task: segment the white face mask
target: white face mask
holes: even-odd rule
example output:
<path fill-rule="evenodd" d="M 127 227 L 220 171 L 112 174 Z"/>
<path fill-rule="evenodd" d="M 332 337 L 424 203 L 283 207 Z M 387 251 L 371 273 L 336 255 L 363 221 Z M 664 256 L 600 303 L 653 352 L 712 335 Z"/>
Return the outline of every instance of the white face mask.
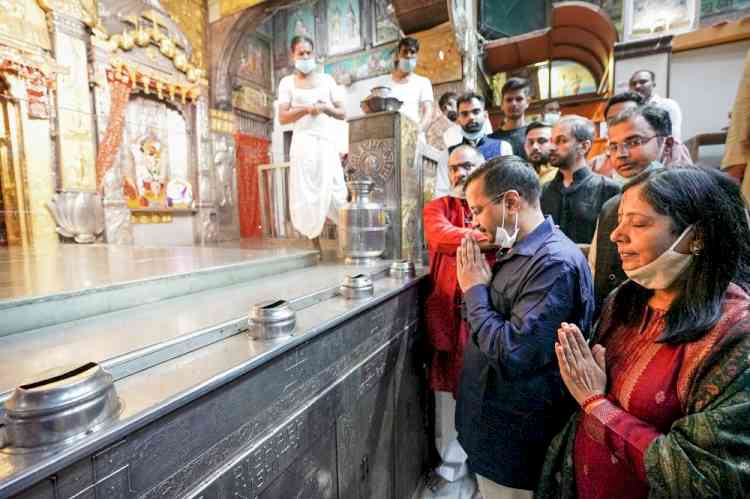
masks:
<path fill-rule="evenodd" d="M 478 141 L 486 135 L 485 131 L 483 128 L 475 132 L 468 132 L 462 128 L 461 130 L 464 137 L 467 140 L 474 142 Z"/>
<path fill-rule="evenodd" d="M 518 213 L 515 214 L 515 219 L 514 230 L 512 234 L 509 234 L 507 230 L 504 226 L 506 210 L 504 202 L 502 208 L 503 212 L 501 224 L 496 228 L 495 243 L 502 249 L 508 249 L 512 248 L 516 241 L 519 233 L 518 222 Z M 497 197 L 501 199 L 507 192 Z"/>
<path fill-rule="evenodd" d="M 691 230 L 692 225 L 685 229 L 678 239 L 665 251 L 653 261 L 634 270 L 623 270 L 628 278 L 645 288 L 653 290 L 661 290 L 669 288 L 685 270 L 689 266 L 693 259 L 693 254 L 684 254 L 674 250 L 682 240 Z"/>
<path fill-rule="evenodd" d="M 560 119 L 561 115 L 559 112 L 552 112 L 548 113 L 544 113 L 543 116 L 543 121 L 547 124 L 553 125 L 557 124 Z"/>

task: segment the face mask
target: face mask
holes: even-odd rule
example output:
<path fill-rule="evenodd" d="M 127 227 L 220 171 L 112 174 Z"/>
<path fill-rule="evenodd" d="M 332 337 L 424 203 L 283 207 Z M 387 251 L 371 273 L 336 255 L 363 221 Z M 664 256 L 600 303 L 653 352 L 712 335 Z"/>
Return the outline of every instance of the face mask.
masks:
<path fill-rule="evenodd" d="M 561 114 L 559 113 L 546 113 L 544 114 L 543 115 L 543 121 L 548 124 L 553 125 L 557 124 L 560 118 Z"/>
<path fill-rule="evenodd" d="M 456 111 L 449 111 L 446 113 L 446 117 L 451 121 L 454 122 L 457 120 L 457 116 L 458 116 Z"/>
<path fill-rule="evenodd" d="M 478 124 L 478 126 L 468 127 L 461 127 L 463 137 L 468 141 L 475 142 L 479 140 L 486 135 L 483 125 Z"/>
<path fill-rule="evenodd" d="M 406 59 L 399 59 L 398 66 L 400 70 L 406 73 L 411 73 L 415 70 L 417 62 L 415 58 L 408 58 Z"/>
<path fill-rule="evenodd" d="M 501 224 L 496 228 L 495 243 L 502 249 L 510 249 L 515 243 L 518 236 L 519 229 L 518 228 L 518 213 L 515 214 L 515 225 L 513 233 L 509 234 L 504 225 L 506 211 L 504 202 L 502 206 L 503 212 Z M 497 198 L 500 199 L 506 194 L 504 193 Z"/>
<path fill-rule="evenodd" d="M 313 59 L 300 59 L 295 62 L 295 69 L 304 74 L 308 74 L 314 70 L 316 66 L 316 61 Z"/>
<path fill-rule="evenodd" d="M 693 226 L 689 226 L 685 230 L 675 242 L 663 253 L 653 261 L 634 270 L 624 270 L 625 274 L 632 280 L 646 289 L 661 290 L 669 288 L 691 263 L 693 259 L 693 254 L 685 254 L 675 251 L 675 249 L 681 241 L 691 230 Z"/>

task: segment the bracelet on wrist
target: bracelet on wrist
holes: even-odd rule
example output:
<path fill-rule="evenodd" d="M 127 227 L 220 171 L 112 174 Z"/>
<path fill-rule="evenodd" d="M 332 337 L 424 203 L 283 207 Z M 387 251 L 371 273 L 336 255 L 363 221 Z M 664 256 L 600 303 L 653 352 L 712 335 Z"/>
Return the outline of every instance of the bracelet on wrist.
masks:
<path fill-rule="evenodd" d="M 602 400 L 606 399 L 606 395 L 602 394 L 596 394 L 587 398 L 581 403 L 581 407 L 584 412 L 586 412 L 588 408 L 589 407 L 596 402 Z"/>

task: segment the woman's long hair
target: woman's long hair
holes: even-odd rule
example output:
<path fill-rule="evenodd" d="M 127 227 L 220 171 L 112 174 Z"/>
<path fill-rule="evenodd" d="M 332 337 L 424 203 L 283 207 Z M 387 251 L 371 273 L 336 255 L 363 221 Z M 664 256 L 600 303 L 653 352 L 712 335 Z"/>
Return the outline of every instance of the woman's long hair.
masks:
<path fill-rule="evenodd" d="M 624 190 L 643 185 L 643 197 L 656 212 L 669 217 L 675 234 L 680 234 L 690 225 L 694 226 L 694 234 L 702 244 L 702 248 L 678 281 L 679 295 L 671 305 L 665 317 L 666 326 L 658 341 L 673 344 L 694 341 L 709 331 L 720 320 L 723 297 L 731 281 L 747 290 L 750 282 L 750 226 L 739 184 L 718 170 L 701 167 L 673 167 L 647 170 L 626 185 Z M 612 322 L 635 326 L 640 320 L 652 292 L 631 281 L 626 281 L 613 298 Z"/>

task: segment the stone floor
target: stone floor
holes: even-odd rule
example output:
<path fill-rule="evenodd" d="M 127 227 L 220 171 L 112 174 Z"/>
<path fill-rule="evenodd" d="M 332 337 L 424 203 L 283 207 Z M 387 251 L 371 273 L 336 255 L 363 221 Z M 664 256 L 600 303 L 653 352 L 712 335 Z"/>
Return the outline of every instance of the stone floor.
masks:
<path fill-rule="evenodd" d="M 99 287 L 168 275 L 186 273 L 245 262 L 305 254 L 314 250 L 310 241 L 249 239 L 219 244 L 215 246 L 177 247 L 145 247 L 98 244 L 89 245 L 69 244 L 58 244 L 41 248 L 25 249 L 8 247 L 0 248 L 0 301 L 29 298 Z"/>

